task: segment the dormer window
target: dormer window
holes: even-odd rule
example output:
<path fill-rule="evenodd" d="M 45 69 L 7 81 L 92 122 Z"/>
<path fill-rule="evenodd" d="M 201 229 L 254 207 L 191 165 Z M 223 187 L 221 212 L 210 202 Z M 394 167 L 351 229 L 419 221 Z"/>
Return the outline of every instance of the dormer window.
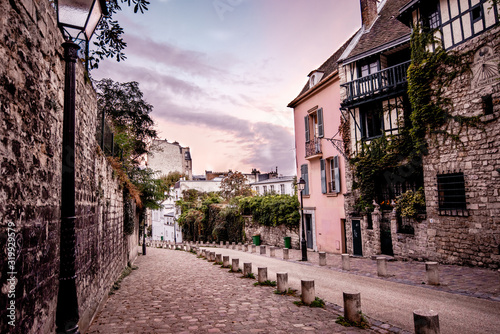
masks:
<path fill-rule="evenodd" d="M 314 86 L 321 80 L 323 76 L 323 72 L 318 71 L 314 71 L 309 74 L 309 86 L 310 88 Z"/>

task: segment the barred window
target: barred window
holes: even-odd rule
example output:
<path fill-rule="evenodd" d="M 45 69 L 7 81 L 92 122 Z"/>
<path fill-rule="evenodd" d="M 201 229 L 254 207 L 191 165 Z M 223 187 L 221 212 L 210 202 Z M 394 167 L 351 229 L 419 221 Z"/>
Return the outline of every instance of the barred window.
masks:
<path fill-rule="evenodd" d="M 439 210 L 439 215 L 456 216 L 469 216 L 466 207 L 465 185 L 464 174 L 460 172 L 461 173 L 453 173 L 437 175 L 438 194 Z"/>

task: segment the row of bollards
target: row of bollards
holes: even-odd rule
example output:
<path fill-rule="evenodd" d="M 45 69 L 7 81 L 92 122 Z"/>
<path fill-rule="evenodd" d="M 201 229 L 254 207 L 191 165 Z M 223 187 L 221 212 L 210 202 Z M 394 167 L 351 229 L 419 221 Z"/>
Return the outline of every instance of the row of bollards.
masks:
<path fill-rule="evenodd" d="M 432 310 L 415 310 L 413 313 L 415 334 L 440 334 L 438 313 Z M 355 291 L 343 291 L 344 317 L 347 321 L 359 323 L 364 320 L 361 310 L 361 297 L 359 292 Z M 223 267 L 229 268 L 229 256 L 224 256 L 211 251 L 187 244 L 177 245 L 167 244 L 161 248 L 175 249 L 179 249 L 187 251 L 195 250 L 197 255 L 204 257 L 210 262 L 222 263 Z M 301 280 L 301 300 L 305 305 L 309 305 L 316 300 L 315 291 L 314 280 Z M 426 268 L 428 283 L 436 285 L 439 284 L 438 262 L 426 262 Z M 288 279 L 288 273 L 281 272 L 276 274 L 277 291 L 283 293 L 287 292 L 289 288 Z M 382 277 L 387 276 L 387 259 L 384 257 L 377 257 L 377 275 Z M 262 284 L 268 280 L 267 267 L 259 267 L 257 281 Z M 342 269 L 346 271 L 350 271 L 350 258 L 348 254 L 342 254 Z M 249 247 L 240 243 L 237 245 L 233 242 L 232 244 L 226 243 L 227 248 L 237 249 L 248 251 Z M 243 275 L 247 276 L 252 273 L 252 263 L 243 263 Z M 239 259 L 232 259 L 231 272 L 239 272 Z M 326 265 L 326 253 L 320 251 L 319 256 L 319 262 L 320 266 Z M 289 255 L 288 249 L 286 247 L 283 251 L 283 259 L 287 260 Z M 275 247 L 270 247 L 270 255 L 274 257 Z M 265 246 L 260 247 L 260 254 L 265 254 Z M 255 253 L 255 245 L 251 245 L 251 251 Z"/>

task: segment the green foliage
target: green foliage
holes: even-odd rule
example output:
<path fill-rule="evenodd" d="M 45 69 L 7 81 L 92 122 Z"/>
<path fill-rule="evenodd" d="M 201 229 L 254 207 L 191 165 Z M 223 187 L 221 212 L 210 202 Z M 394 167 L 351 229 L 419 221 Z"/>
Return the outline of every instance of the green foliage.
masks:
<path fill-rule="evenodd" d="M 255 286 L 268 286 L 275 287 L 277 285 L 276 281 L 273 281 L 267 280 L 261 283 L 259 282 L 255 282 L 254 285 Z"/>
<path fill-rule="evenodd" d="M 418 213 L 422 212 L 425 208 L 425 199 L 424 195 L 423 188 L 421 188 L 415 192 L 411 190 L 407 191 L 396 198 L 396 208 L 402 217 L 415 218 L 417 217 Z"/>
<path fill-rule="evenodd" d="M 459 116 L 452 116 L 453 105 L 449 98 L 445 98 L 445 89 L 453 82 L 469 71 L 470 67 L 468 62 L 469 54 L 459 54 L 453 51 L 447 52 L 441 47 L 441 43 L 434 38 L 434 32 L 416 26 L 411 39 L 411 63 L 408 69 L 408 96 L 410 107 L 402 106 L 409 111 L 405 117 L 399 136 L 384 136 L 374 139 L 368 144 L 363 142 L 361 150 L 350 162 L 354 169 L 354 176 L 353 189 L 359 189 L 360 195 L 355 204 L 355 209 L 359 212 L 373 209 L 372 201 L 376 198 L 377 187 L 381 182 L 395 180 L 404 181 L 408 179 L 417 179 L 422 177 L 422 156 L 428 154 L 428 144 L 427 139 L 430 134 L 441 134 L 444 139 L 451 138 L 456 142 L 460 142 L 458 134 L 448 130 L 457 123 L 460 129 L 471 126 L 480 127 L 480 121 L 478 117 Z M 413 198 L 413 209 L 407 206 L 405 213 L 410 216 L 425 199 L 421 192 L 417 198 Z M 428 49 L 431 44 L 436 45 L 433 52 Z"/>
<path fill-rule="evenodd" d="M 281 292 L 277 290 L 274 291 L 275 294 L 291 296 L 296 296 L 297 290 L 290 288 L 287 289 L 289 290 L 282 292 Z"/>
<path fill-rule="evenodd" d="M 319 297 L 315 297 L 315 300 L 310 303 L 312 304 L 309 305 L 305 304 L 302 300 L 298 301 L 294 301 L 293 303 L 298 306 L 306 306 L 313 307 L 324 308 L 325 306 L 325 302 L 321 299 Z"/>
<path fill-rule="evenodd" d="M 172 172 L 170 172 L 166 175 L 163 175 L 160 177 L 169 189 L 175 186 L 176 183 L 183 177 L 185 177 L 185 175 L 180 173 L 176 171 Z"/>
<path fill-rule="evenodd" d="M 247 181 L 245 176 L 240 172 L 232 173 L 223 179 L 220 186 L 221 191 L 221 195 L 224 199 L 229 200 L 235 197 L 240 196 L 251 196 L 252 194 L 251 188 Z"/>
<path fill-rule="evenodd" d="M 125 4 L 129 7 L 133 6 L 134 13 L 140 12 L 143 13 L 148 9 L 149 1 L 145 0 L 108 0 L 107 3 L 108 14 L 100 22 L 95 32 L 97 41 L 93 43 L 95 47 L 94 50 L 91 50 L 88 58 L 89 68 L 91 69 L 98 68 L 99 61 L 105 58 L 115 58 L 118 62 L 127 58 L 126 57 L 123 51 L 126 48 L 127 44 L 123 39 L 123 35 L 124 31 L 117 21 L 113 20 L 113 16 L 119 11 L 121 11 L 121 4 Z"/>
<path fill-rule="evenodd" d="M 157 133 L 154 129 L 154 121 L 149 117 L 154 107 L 147 103 L 143 98 L 143 94 L 137 82 L 118 83 L 110 79 L 103 79 L 94 83 L 98 97 L 98 107 L 100 112 L 104 112 L 107 120 L 111 123 L 114 135 L 115 147 L 122 152 L 125 168 L 132 164 L 138 164 L 138 159 L 144 154 L 149 152 L 148 148 L 151 142 L 157 137 Z"/>
<path fill-rule="evenodd" d="M 242 278 L 244 278 L 255 279 L 255 275 L 254 274 L 250 272 L 250 273 L 247 274 L 242 276 Z"/>
<path fill-rule="evenodd" d="M 342 316 L 340 316 L 337 318 L 336 323 L 346 327 L 356 327 L 364 329 L 366 329 L 370 328 L 370 325 L 366 318 L 362 315 L 361 316 L 361 321 L 359 322 L 352 322 Z"/>
<path fill-rule="evenodd" d="M 300 225 L 299 203 L 297 197 L 288 195 L 266 195 L 268 196 L 245 197 L 238 200 L 239 209 L 242 215 L 252 215 L 253 220 L 258 223 L 265 226 L 275 226 L 284 225 L 292 229 L 296 228 Z"/>
<path fill-rule="evenodd" d="M 147 168 L 141 168 L 137 166 L 133 166 L 128 170 L 128 174 L 131 181 L 137 188 L 140 191 L 141 195 L 142 208 L 157 209 L 161 208 L 161 203 L 167 198 L 169 189 L 162 179 L 156 179 L 154 170 Z"/>

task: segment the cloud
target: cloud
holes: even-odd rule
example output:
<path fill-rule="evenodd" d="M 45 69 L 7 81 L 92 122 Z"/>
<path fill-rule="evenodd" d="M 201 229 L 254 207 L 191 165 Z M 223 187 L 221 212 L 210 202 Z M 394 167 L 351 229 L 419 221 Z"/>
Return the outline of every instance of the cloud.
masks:
<path fill-rule="evenodd" d="M 127 54 L 136 56 L 143 59 L 154 62 L 158 64 L 162 64 L 170 68 L 176 68 L 184 72 L 202 76 L 222 75 L 226 72 L 207 64 L 208 55 L 202 52 L 183 49 L 166 42 L 156 42 L 149 38 L 139 37 L 131 34 L 126 37 L 127 47 Z"/>

